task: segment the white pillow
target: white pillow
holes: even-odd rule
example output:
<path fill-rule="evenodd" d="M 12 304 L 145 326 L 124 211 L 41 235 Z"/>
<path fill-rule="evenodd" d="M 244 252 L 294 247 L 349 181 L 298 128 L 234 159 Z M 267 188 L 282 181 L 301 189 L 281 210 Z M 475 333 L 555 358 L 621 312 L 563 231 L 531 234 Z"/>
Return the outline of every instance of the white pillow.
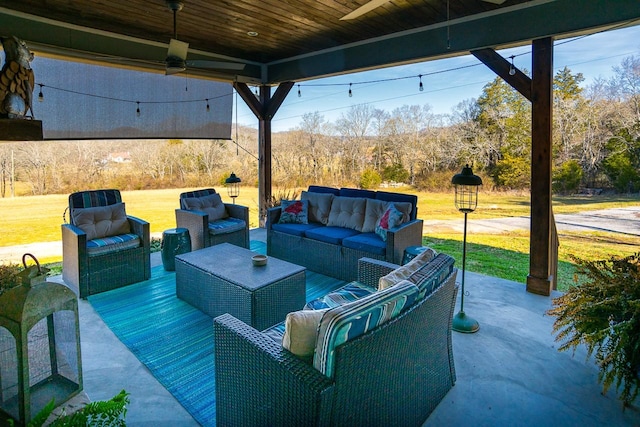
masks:
<path fill-rule="evenodd" d="M 376 224 L 385 212 L 389 205 L 389 204 L 393 203 L 398 211 L 400 211 L 403 215 L 403 223 L 409 221 L 412 207 L 411 203 L 407 202 L 392 202 L 375 199 L 366 199 L 366 204 L 365 217 L 362 229 L 363 233 L 375 232 Z"/>
<path fill-rule="evenodd" d="M 221 199 L 221 197 L 217 192 L 203 197 L 194 197 L 182 199 L 187 210 L 195 210 L 204 212 L 208 214 L 208 221 L 211 222 L 228 217 L 225 206 Z"/>
<path fill-rule="evenodd" d="M 72 222 L 87 234 L 87 240 L 91 240 L 130 233 L 130 225 L 127 218 L 124 203 L 117 203 L 112 205 L 102 207 L 80 208 L 76 208 L 71 211 Z"/>
<path fill-rule="evenodd" d="M 318 223 L 327 224 L 332 202 L 334 195 L 330 193 L 319 193 L 302 191 L 301 196 L 301 200 L 308 200 L 309 204 L 308 221 Z"/>
<path fill-rule="evenodd" d="M 432 248 L 428 248 L 418 255 L 406 264 L 392 271 L 379 279 L 378 290 L 382 290 L 400 283 L 401 281 L 406 280 L 415 272 L 423 266 L 430 262 L 436 255 L 436 253 Z"/>
<path fill-rule="evenodd" d="M 364 198 L 344 197 L 338 196 L 333 198 L 327 226 L 332 226 L 348 228 L 358 231 L 362 231 L 366 207 L 366 199 Z"/>
<path fill-rule="evenodd" d="M 316 345 L 318 327 L 323 316 L 328 309 L 323 309 L 319 310 L 303 310 L 289 313 L 286 317 L 285 322 L 285 332 L 283 336 L 282 346 L 294 354 L 301 357 L 309 357 L 313 355 Z"/>

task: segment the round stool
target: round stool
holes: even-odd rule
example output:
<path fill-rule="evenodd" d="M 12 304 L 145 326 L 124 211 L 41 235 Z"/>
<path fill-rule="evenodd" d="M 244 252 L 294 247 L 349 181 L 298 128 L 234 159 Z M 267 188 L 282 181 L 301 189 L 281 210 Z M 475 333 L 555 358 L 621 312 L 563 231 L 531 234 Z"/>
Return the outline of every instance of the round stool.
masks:
<path fill-rule="evenodd" d="M 406 248 L 405 249 L 402 264 L 403 265 L 407 264 L 410 261 L 423 252 L 428 248 L 424 246 L 410 246 Z"/>
<path fill-rule="evenodd" d="M 175 256 L 181 254 L 186 253 L 191 251 L 191 242 L 188 229 L 184 228 L 177 228 L 173 229 L 164 230 L 161 246 L 161 253 L 163 266 L 166 271 L 175 271 Z"/>

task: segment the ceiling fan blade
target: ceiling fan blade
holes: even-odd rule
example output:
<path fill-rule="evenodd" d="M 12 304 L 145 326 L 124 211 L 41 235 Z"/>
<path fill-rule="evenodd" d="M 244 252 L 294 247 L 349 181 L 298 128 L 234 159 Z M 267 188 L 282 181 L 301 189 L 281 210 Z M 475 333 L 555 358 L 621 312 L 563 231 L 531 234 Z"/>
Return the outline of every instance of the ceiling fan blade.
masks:
<path fill-rule="evenodd" d="M 354 19 L 390 1 L 391 0 L 372 0 L 339 19 L 342 20 L 349 20 Z"/>
<path fill-rule="evenodd" d="M 186 60 L 188 49 L 189 44 L 185 42 L 180 41 L 176 39 L 171 39 L 170 42 L 167 57 L 171 57 L 178 58 L 182 60 Z"/>
<path fill-rule="evenodd" d="M 498 5 L 500 5 L 506 1 L 507 0 L 483 0 L 483 1 L 491 3 Z"/>
<path fill-rule="evenodd" d="M 245 64 L 241 63 L 225 62 L 221 61 L 199 60 L 193 60 L 185 62 L 188 67 L 200 68 L 204 68 L 224 70 L 242 70 L 245 68 Z"/>

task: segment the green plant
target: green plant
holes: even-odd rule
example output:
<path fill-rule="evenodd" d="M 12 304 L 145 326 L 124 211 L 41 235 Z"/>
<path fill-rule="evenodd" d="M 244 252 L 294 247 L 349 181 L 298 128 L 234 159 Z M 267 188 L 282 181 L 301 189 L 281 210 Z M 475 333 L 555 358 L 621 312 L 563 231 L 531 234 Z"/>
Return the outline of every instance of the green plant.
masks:
<path fill-rule="evenodd" d="M 376 188 L 382 183 L 382 179 L 379 173 L 373 169 L 364 169 L 360 178 L 360 187 L 364 189 L 369 189 Z"/>
<path fill-rule="evenodd" d="M 575 160 L 569 160 L 561 165 L 558 169 L 554 170 L 552 187 L 555 193 L 575 193 L 578 189 L 582 180 L 583 174 L 582 166 Z"/>
<path fill-rule="evenodd" d="M 52 427 L 64 427 L 97 426 L 105 427 L 116 426 L 126 426 L 125 418 L 129 402 L 129 393 L 123 390 L 109 400 L 92 402 L 72 414 L 61 414 L 54 419 L 49 425 Z M 55 403 L 53 399 L 29 422 L 28 427 L 40 427 L 46 422 L 55 408 Z M 14 426 L 13 420 L 9 420 L 9 425 Z"/>
<path fill-rule="evenodd" d="M 22 269 L 16 264 L 0 264 L 0 295 L 5 292 L 5 291 L 21 284 L 21 280 L 18 275 Z"/>
<path fill-rule="evenodd" d="M 299 193 L 296 191 L 287 189 L 277 190 L 277 191 L 271 195 L 271 199 L 267 203 L 268 208 L 280 206 L 282 200 L 293 200 L 297 199 Z"/>
<path fill-rule="evenodd" d="M 599 367 L 598 381 L 602 383 L 605 394 L 613 383 L 618 391 L 622 387 L 620 398 L 627 407 L 638 395 L 640 383 L 640 307 L 640 252 L 626 257 L 612 257 L 607 260 L 589 261 L 573 258 L 577 265 L 576 282 L 582 279 L 582 283 L 569 289 L 565 294 L 553 300 L 553 307 L 547 313 L 556 317 L 552 331 L 557 332 L 556 341 L 563 341 L 558 351 L 574 350 L 581 344 L 585 345 L 589 356 L 595 353 L 596 362 Z"/>

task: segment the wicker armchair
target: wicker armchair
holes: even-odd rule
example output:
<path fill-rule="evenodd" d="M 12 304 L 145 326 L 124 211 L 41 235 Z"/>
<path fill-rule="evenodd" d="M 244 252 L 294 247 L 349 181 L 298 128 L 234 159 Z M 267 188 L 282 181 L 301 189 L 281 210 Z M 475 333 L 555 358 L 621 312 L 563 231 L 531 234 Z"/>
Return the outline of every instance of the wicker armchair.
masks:
<path fill-rule="evenodd" d="M 193 205 L 198 206 L 197 199 L 205 199 L 217 192 L 212 188 L 180 193 L 180 208 L 175 211 L 177 227 L 189 229 L 191 243 L 191 250 L 196 250 L 223 243 L 229 243 L 249 249 L 249 211 L 248 207 L 233 204 L 223 203 L 225 216 L 222 218 L 212 221 L 207 209 L 194 209 Z"/>
<path fill-rule="evenodd" d="M 126 215 L 119 191 L 113 189 L 76 192 L 69 196 L 69 223 L 62 224 L 63 258 L 63 280 L 78 293 L 81 298 L 94 294 L 150 279 L 150 228 L 149 223 L 138 218 Z M 95 226 L 87 226 L 87 217 L 99 218 L 101 209 L 118 209 L 121 220 L 120 229 L 109 225 L 99 225 L 96 227 L 106 227 L 106 233 L 95 233 Z M 101 216 L 111 218 L 112 211 Z"/>
<path fill-rule="evenodd" d="M 253 328 L 228 313 L 214 319 L 216 403 L 217 425 L 386 426 L 394 425 L 421 426 L 454 384 L 456 378 L 452 349 L 451 324 L 457 290 L 455 270 L 430 294 L 396 317 L 372 330 L 337 347 L 335 351 L 335 369 L 332 379 L 324 375 L 309 363 L 295 356 L 266 334 Z M 382 261 L 370 260 L 377 277 L 385 273 L 385 267 L 394 265 Z M 359 277 L 363 283 L 375 284 L 371 270 L 364 266 Z"/>

